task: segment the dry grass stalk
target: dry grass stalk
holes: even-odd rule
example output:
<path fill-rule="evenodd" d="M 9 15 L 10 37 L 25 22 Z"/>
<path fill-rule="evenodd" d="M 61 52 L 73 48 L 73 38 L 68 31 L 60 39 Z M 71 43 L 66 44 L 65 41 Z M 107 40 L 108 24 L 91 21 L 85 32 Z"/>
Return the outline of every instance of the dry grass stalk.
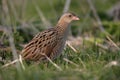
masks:
<path fill-rule="evenodd" d="M 120 66 L 120 63 L 119 65 L 118 61 L 112 61 L 110 62 L 103 67 L 106 68 L 114 66 Z"/>
<path fill-rule="evenodd" d="M 77 53 L 78 51 L 67 41 L 66 40 L 66 45 L 72 49 L 73 51 Z"/>
<path fill-rule="evenodd" d="M 35 7 L 43 23 L 46 28 L 51 28 L 52 25 L 51 24 L 46 18 L 41 10 L 38 6 L 37 3 L 36 3 L 33 1 Z"/>
<path fill-rule="evenodd" d="M 64 7 L 63 12 L 64 13 L 68 11 L 70 6 L 71 0 L 66 0 Z"/>
<path fill-rule="evenodd" d="M 74 65 L 75 66 L 77 67 L 80 66 L 66 58 L 63 58 L 64 61 L 69 62 L 69 63 Z"/>
<path fill-rule="evenodd" d="M 14 64 L 17 62 L 20 62 L 23 69 L 25 70 L 25 67 L 23 63 L 23 59 L 22 59 L 21 55 L 19 55 L 19 59 L 17 59 L 13 61 L 2 66 L 2 68 L 4 68 Z M 56 64 L 48 57 L 45 55 L 44 55 L 51 64 L 53 64 L 53 66 L 54 66 L 60 71 L 62 71 L 62 69 Z"/>
<path fill-rule="evenodd" d="M 53 66 L 54 66 L 60 71 L 62 71 L 62 68 L 53 62 L 50 58 L 45 55 L 44 55 L 51 64 L 53 64 Z"/>
<path fill-rule="evenodd" d="M 113 40 L 108 36 L 112 36 L 107 32 L 106 32 L 99 17 L 95 8 L 91 0 L 87 0 L 87 1 L 89 5 L 91 10 L 92 10 L 93 14 L 97 21 L 99 26 L 98 26 L 103 33 L 105 33 L 106 36 L 109 41 L 119 50 L 120 50 L 120 48 L 113 42 L 115 41 L 111 41 Z"/>
<path fill-rule="evenodd" d="M 20 63 L 24 71 L 25 69 L 25 67 L 23 63 L 23 59 L 22 59 L 21 55 L 19 55 L 19 59 L 17 59 L 13 61 L 2 66 L 1 68 L 4 68 L 14 64 L 18 62 L 20 62 Z"/>
<path fill-rule="evenodd" d="M 116 45 L 118 44 L 114 43 L 114 41 L 108 36 L 106 36 L 108 40 L 112 43 L 113 46 L 117 48 L 117 50 L 120 50 L 120 48 Z"/>
<path fill-rule="evenodd" d="M 93 14 L 97 21 L 99 26 L 98 26 L 102 32 L 105 32 L 105 30 L 100 19 L 94 6 L 91 0 L 87 0 L 87 1 L 89 5 L 91 10 L 92 10 Z"/>
<path fill-rule="evenodd" d="M 24 71 L 25 69 L 25 67 L 23 63 L 23 60 L 21 55 L 19 55 L 19 60 L 23 69 Z"/>
<path fill-rule="evenodd" d="M 1 68 L 4 68 L 14 64 L 20 60 L 18 59 L 15 60 L 2 66 Z"/>

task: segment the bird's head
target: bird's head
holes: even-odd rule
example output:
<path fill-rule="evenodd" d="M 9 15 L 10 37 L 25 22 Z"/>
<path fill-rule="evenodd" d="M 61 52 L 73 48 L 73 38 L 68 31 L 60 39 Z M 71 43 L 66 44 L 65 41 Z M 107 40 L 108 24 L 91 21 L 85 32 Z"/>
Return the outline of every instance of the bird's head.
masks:
<path fill-rule="evenodd" d="M 65 13 L 61 16 L 60 21 L 70 23 L 72 21 L 79 20 L 79 17 L 72 13 L 68 12 L 66 13 Z"/>

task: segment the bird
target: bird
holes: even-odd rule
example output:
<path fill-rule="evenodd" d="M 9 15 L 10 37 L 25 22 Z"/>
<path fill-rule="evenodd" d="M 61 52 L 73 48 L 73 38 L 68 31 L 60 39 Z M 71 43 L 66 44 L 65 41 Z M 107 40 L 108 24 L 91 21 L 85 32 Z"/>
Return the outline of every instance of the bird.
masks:
<path fill-rule="evenodd" d="M 69 30 L 69 25 L 72 21 L 76 21 L 80 19 L 78 16 L 73 13 L 69 12 L 67 12 L 63 14 L 58 21 L 56 25 L 52 28 L 50 28 L 41 32 L 40 31 L 37 35 L 36 34 L 33 38 L 28 44 L 27 43 L 21 52 L 21 55 L 24 60 L 37 61 L 47 61 L 46 55 L 49 59 L 53 60 L 57 58 L 59 56 L 60 56 L 64 48 L 66 40 L 67 40 L 67 38 Z"/>

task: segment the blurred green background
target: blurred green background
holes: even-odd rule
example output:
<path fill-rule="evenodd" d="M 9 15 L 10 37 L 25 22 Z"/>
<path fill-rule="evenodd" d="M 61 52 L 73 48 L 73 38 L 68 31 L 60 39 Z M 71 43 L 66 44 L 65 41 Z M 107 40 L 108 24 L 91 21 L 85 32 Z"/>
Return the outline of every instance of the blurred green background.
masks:
<path fill-rule="evenodd" d="M 14 58 L 9 39 L 12 37 L 13 39 L 13 45 L 14 45 L 17 52 L 20 52 L 22 49 L 24 44 L 28 43 L 37 33 L 49 28 L 54 27 L 60 17 L 65 11 L 72 12 L 76 14 L 80 17 L 80 21 L 74 22 L 71 25 L 71 29 L 70 34 L 68 38 L 68 42 L 77 50 L 77 52 L 72 49 L 68 46 L 66 46 L 66 48 L 61 56 L 59 57 L 54 61 L 53 62 L 57 64 L 62 70 L 63 71 L 59 71 L 49 61 L 47 66 L 43 63 L 38 65 L 34 65 L 34 63 L 27 64 L 29 63 L 24 62 L 25 70 L 23 70 L 19 66 L 20 70 L 13 65 L 4 68 L 0 68 L 0 80 L 28 80 L 26 79 L 35 80 L 89 80 L 120 80 L 120 75 L 119 77 L 120 71 L 120 1 L 118 0 L 0 0 L 0 67 L 1 67 L 5 64 L 12 61 Z M 64 8 L 67 7 L 67 9 Z"/>

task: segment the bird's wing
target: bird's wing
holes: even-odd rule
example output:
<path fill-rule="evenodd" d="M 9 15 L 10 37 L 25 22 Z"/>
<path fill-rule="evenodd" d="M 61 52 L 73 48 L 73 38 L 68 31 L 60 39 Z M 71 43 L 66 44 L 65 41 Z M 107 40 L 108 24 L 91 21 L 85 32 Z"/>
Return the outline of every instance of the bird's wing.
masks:
<path fill-rule="evenodd" d="M 46 30 L 37 34 L 24 48 L 21 53 L 21 55 L 22 55 L 24 59 L 33 60 L 39 60 L 45 57 L 43 57 L 44 55 L 44 54 L 48 56 L 49 57 L 53 48 L 56 46 L 57 42 L 57 33 L 55 29 L 53 28 Z"/>

